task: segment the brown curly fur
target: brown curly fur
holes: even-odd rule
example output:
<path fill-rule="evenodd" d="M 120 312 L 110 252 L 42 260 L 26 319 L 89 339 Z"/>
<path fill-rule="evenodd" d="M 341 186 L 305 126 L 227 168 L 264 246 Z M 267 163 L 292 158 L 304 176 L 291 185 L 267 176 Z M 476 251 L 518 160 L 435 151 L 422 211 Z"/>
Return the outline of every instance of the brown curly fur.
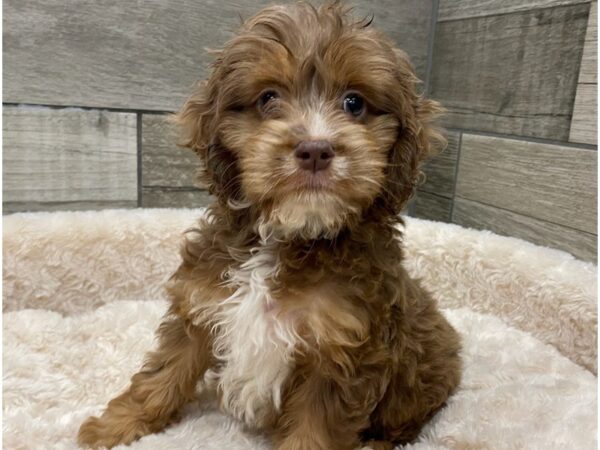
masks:
<path fill-rule="evenodd" d="M 290 372 L 282 386 L 281 405 L 264 410 L 257 428 L 271 434 L 277 449 L 352 449 L 366 443 L 375 449 L 390 449 L 393 444 L 413 440 L 458 384 L 460 376 L 459 337 L 438 311 L 432 298 L 403 270 L 399 213 L 412 194 L 419 174 L 419 165 L 443 139 L 430 124 L 440 107 L 417 93 L 417 80 L 406 56 L 364 21 L 354 21 L 345 8 L 335 1 L 317 9 L 307 4 L 268 8 L 244 23 L 239 33 L 217 56 L 210 78 L 191 97 L 176 118 L 184 131 L 184 145 L 196 151 L 204 165 L 204 177 L 216 199 L 198 228 L 188 232 L 182 250 L 183 262 L 168 284 L 172 307 L 158 331 L 159 349 L 150 354 L 143 370 L 132 378 L 131 388 L 110 402 L 101 417 L 88 419 L 80 428 L 79 444 L 94 447 L 111 447 L 160 430 L 176 419 L 181 407 L 194 396 L 196 383 L 209 369 L 220 365 L 213 343 L 224 331 L 210 314 L 236 291 L 226 280 L 261 248 L 267 248 L 278 269 L 266 281 L 279 320 L 298 334 Z M 328 179 L 325 191 L 307 189 L 305 175 L 287 168 L 295 145 L 303 139 L 315 138 L 309 120 L 324 124 L 338 160 L 345 158 L 345 176 Z M 355 119 L 342 111 L 340 99 L 347 90 L 359 91 L 368 104 L 366 115 Z M 277 89 L 281 96 L 269 110 L 255 105 L 264 88 Z"/>

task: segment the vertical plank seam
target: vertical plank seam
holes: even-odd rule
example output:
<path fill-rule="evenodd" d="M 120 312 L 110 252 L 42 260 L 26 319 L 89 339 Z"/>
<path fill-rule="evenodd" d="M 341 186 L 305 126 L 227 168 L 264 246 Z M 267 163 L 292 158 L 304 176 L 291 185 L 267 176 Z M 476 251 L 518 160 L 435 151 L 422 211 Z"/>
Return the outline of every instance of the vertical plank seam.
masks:
<path fill-rule="evenodd" d="M 418 190 L 415 190 L 415 192 L 413 196 L 409 201 L 407 205 L 406 214 L 408 216 L 412 217 L 416 217 L 415 214 L 415 210 L 418 193 Z"/>
<path fill-rule="evenodd" d="M 456 165 L 454 169 L 454 180 L 452 192 L 452 199 L 450 207 L 450 223 L 454 223 L 454 209 L 456 198 L 456 191 L 459 173 L 459 168 L 461 153 L 463 133 L 462 131 L 459 131 L 458 142 L 457 156 L 456 161 Z"/>
<path fill-rule="evenodd" d="M 431 75 L 433 67 L 433 51 L 434 45 L 435 35 L 437 24 L 439 5 L 439 0 L 433 0 L 431 13 L 429 34 L 428 38 L 427 59 L 425 79 L 425 95 L 428 96 L 430 92 Z"/>
<path fill-rule="evenodd" d="M 590 27 L 590 16 L 592 12 L 592 7 L 594 2 L 589 2 L 587 25 L 585 27 L 585 32 L 583 35 L 583 41 L 581 45 L 581 56 L 579 59 L 579 66 L 577 69 L 577 84 L 575 87 L 575 95 L 573 95 L 573 100 L 571 104 L 571 117 L 569 121 L 569 135 L 566 140 L 569 142 L 577 142 L 571 140 L 571 135 L 573 128 L 573 120 L 575 117 L 575 103 L 577 100 L 577 94 L 579 94 L 579 87 L 582 83 L 578 82 L 581 78 L 581 68 L 583 65 L 583 57 L 585 53 L 585 46 L 588 34 Z M 598 46 L 598 42 L 596 42 L 596 47 Z"/>
<path fill-rule="evenodd" d="M 138 112 L 136 113 L 137 131 L 137 206 L 138 208 L 142 206 L 142 113 Z"/>
<path fill-rule="evenodd" d="M 430 85 L 433 62 L 433 51 L 439 6 L 439 0 L 433 0 L 430 17 L 430 24 L 428 36 L 427 55 L 425 78 L 425 89 L 424 93 L 427 97 L 430 92 Z M 407 210 L 407 215 L 415 217 L 415 213 L 417 198 L 419 194 L 418 190 L 415 190 L 414 196 L 411 202 L 409 202 Z"/>
<path fill-rule="evenodd" d="M 575 110 L 575 103 L 579 90 L 581 71 L 582 67 L 586 41 L 588 33 L 590 26 L 590 16 L 592 9 L 592 2 L 588 2 L 588 14 L 585 33 L 583 33 L 583 38 L 581 44 L 581 52 L 579 60 L 579 64 L 577 68 L 577 82 L 575 86 L 575 91 L 572 99 L 571 100 L 570 109 L 569 132 L 566 141 L 571 142 L 571 130 L 573 126 L 573 122 Z"/>

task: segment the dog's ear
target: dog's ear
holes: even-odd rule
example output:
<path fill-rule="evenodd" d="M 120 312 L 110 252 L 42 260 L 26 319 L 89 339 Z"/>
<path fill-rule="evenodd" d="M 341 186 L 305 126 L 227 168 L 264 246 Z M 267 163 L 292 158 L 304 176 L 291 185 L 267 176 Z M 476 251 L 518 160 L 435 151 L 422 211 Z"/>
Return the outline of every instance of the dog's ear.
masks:
<path fill-rule="evenodd" d="M 416 76 L 413 68 L 404 52 L 396 50 L 397 63 L 396 68 L 397 88 L 394 93 L 394 111 L 400 123 L 396 142 L 389 151 L 384 201 L 387 209 L 397 215 L 404 207 L 413 194 L 422 176 L 420 169 L 421 163 L 430 156 L 445 148 L 446 142 L 439 129 L 434 126 L 433 121 L 444 111 L 439 103 L 425 98 L 419 91 L 420 82 Z"/>
<path fill-rule="evenodd" d="M 219 143 L 217 132 L 219 117 L 219 108 L 221 68 L 221 59 L 217 56 L 217 60 L 213 63 L 212 72 L 208 80 L 198 84 L 179 112 L 173 115 L 171 119 L 179 129 L 180 135 L 179 145 L 193 150 L 199 157 L 201 161 L 201 166 L 199 172 L 199 179 L 219 201 L 226 201 L 234 198 L 234 194 L 238 191 L 234 186 L 237 176 L 237 165 L 234 155 Z"/>

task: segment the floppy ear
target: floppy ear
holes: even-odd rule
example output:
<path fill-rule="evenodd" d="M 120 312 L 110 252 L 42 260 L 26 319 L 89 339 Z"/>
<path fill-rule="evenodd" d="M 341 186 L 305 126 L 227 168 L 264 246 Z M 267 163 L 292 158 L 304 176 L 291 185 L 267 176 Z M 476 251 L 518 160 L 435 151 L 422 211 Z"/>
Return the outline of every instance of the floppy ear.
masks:
<path fill-rule="evenodd" d="M 398 86 L 395 96 L 396 114 L 400 123 L 397 140 L 389 151 L 385 193 L 385 199 L 386 207 L 394 214 L 398 214 L 404 207 L 413 194 L 423 175 L 420 169 L 421 163 L 430 156 L 444 149 L 446 145 L 446 141 L 439 130 L 433 124 L 434 119 L 442 113 L 443 109 L 439 103 L 425 98 L 418 92 L 417 88 L 420 83 L 406 55 L 400 51 L 396 51 L 398 62 L 397 68 Z"/>
<path fill-rule="evenodd" d="M 172 116 L 172 120 L 179 128 L 181 137 L 178 145 L 193 150 L 199 157 L 202 164 L 198 175 L 199 181 L 208 186 L 209 192 L 215 196 L 221 203 L 233 198 L 239 191 L 236 186 L 238 174 L 236 160 L 233 154 L 219 143 L 217 132 L 219 117 L 219 81 L 221 69 L 220 59 L 217 59 L 213 66 L 212 73 L 208 81 L 198 84 L 179 112 Z"/>

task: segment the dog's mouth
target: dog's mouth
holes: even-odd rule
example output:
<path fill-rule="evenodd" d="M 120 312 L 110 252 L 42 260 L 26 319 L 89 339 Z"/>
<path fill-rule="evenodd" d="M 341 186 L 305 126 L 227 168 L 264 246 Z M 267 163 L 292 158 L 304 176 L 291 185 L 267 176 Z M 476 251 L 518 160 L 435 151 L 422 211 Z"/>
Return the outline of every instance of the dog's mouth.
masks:
<path fill-rule="evenodd" d="M 321 191 L 331 190 L 333 187 L 333 182 L 328 171 L 319 171 L 315 172 L 307 171 L 302 171 L 295 174 L 292 184 L 294 188 L 298 190 Z"/>
<path fill-rule="evenodd" d="M 319 171 L 315 172 L 305 171 L 295 171 L 294 173 L 281 180 L 278 184 L 278 192 L 285 195 L 303 193 L 319 193 L 334 192 L 336 183 L 331 174 L 326 171 Z"/>

